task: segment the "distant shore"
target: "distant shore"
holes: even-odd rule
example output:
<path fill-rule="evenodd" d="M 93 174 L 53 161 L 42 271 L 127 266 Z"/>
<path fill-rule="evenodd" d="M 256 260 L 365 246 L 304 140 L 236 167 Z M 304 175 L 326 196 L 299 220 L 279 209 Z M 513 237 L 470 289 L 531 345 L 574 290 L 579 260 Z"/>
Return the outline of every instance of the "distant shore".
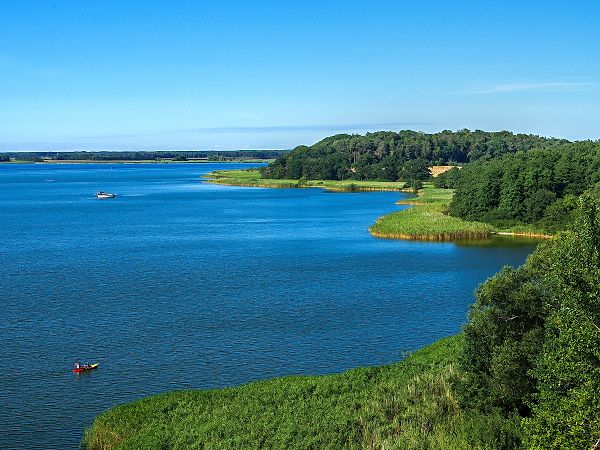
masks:
<path fill-rule="evenodd" d="M 252 159 L 230 160 L 221 161 L 199 160 L 176 161 L 172 160 L 164 159 L 162 160 L 50 160 L 38 161 L 16 160 L 6 161 L 0 162 L 0 164 L 143 164 L 184 164 L 199 163 L 201 164 L 212 163 L 269 163 L 273 161 L 272 159 Z"/>

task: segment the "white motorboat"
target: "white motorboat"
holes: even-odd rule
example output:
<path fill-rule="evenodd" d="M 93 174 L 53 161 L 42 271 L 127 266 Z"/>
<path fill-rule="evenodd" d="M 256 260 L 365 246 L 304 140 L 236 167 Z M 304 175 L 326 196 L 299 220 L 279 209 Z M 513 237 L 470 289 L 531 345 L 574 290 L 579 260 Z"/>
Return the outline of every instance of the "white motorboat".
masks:
<path fill-rule="evenodd" d="M 106 199 L 115 198 L 116 196 L 116 194 L 101 191 L 96 193 L 96 198 L 99 199 Z"/>

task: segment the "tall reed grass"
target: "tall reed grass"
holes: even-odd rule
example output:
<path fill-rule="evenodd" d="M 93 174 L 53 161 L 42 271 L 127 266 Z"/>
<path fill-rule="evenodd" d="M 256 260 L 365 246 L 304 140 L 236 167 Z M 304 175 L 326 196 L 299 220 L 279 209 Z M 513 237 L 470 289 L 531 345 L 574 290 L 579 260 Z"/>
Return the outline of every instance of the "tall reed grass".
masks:
<path fill-rule="evenodd" d="M 456 217 L 449 216 L 446 212 L 454 191 L 446 189 L 437 189 L 427 185 L 420 191 L 418 196 L 397 202 L 400 204 L 413 205 L 409 208 L 380 217 L 369 230 L 374 237 L 427 241 L 442 241 L 465 240 L 486 238 L 494 232 L 494 227 L 488 224 L 480 222 L 468 222 Z"/>

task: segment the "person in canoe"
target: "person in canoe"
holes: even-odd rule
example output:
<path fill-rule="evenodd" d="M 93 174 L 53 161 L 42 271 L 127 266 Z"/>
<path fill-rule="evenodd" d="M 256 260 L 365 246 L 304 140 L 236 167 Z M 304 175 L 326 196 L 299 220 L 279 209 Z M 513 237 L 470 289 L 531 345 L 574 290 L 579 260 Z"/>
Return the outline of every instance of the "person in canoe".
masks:
<path fill-rule="evenodd" d="M 97 368 L 100 365 L 97 363 L 92 364 L 88 363 L 80 364 L 79 362 L 76 362 L 74 367 L 73 372 L 78 373 Z"/>

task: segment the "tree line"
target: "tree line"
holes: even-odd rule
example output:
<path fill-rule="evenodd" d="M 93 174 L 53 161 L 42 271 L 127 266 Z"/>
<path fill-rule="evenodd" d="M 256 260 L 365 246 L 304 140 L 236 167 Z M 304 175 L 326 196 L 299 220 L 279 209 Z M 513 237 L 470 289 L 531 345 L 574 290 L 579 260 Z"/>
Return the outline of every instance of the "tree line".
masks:
<path fill-rule="evenodd" d="M 201 158 L 213 161 L 225 161 L 242 158 L 253 159 L 274 159 L 282 155 L 286 150 L 238 150 L 234 151 L 94 151 L 90 152 L 86 151 L 62 152 L 7 152 L 0 154 L 0 161 L 7 160 L 11 158 L 23 161 L 39 161 L 46 159 L 61 161 L 78 160 L 105 161 L 109 160 L 120 161 L 130 161 L 151 160 L 170 159 L 182 161 Z"/>
<path fill-rule="evenodd" d="M 449 211 L 451 215 L 468 220 L 484 221 L 501 227 L 522 224 L 534 224 L 539 228 L 554 231 L 564 228 L 572 222 L 577 203 L 577 197 L 587 190 L 597 190 L 596 184 L 600 182 L 600 143 L 588 141 L 569 143 L 543 150 L 522 151 L 485 161 L 480 161 L 467 165 L 460 170 L 453 169 L 441 175 L 435 179 L 436 186 L 456 189 Z"/>
<path fill-rule="evenodd" d="M 530 150 L 535 148 L 542 149 L 558 146 L 569 141 L 524 134 L 516 134 L 506 131 L 497 132 L 471 131 L 466 129 L 454 132 L 448 130 L 432 134 L 406 130 L 398 132 L 378 132 L 359 135 L 340 134 L 326 138 L 311 146 L 298 146 L 290 152 L 282 155 L 264 170 L 263 177 L 282 179 L 320 179 L 343 180 L 347 179 L 370 180 L 407 181 L 409 175 L 414 178 L 415 164 L 420 167 L 431 165 L 462 164 L 475 161 L 492 159 L 506 154 Z M 426 169 L 416 173 L 425 178 L 429 175 Z"/>

